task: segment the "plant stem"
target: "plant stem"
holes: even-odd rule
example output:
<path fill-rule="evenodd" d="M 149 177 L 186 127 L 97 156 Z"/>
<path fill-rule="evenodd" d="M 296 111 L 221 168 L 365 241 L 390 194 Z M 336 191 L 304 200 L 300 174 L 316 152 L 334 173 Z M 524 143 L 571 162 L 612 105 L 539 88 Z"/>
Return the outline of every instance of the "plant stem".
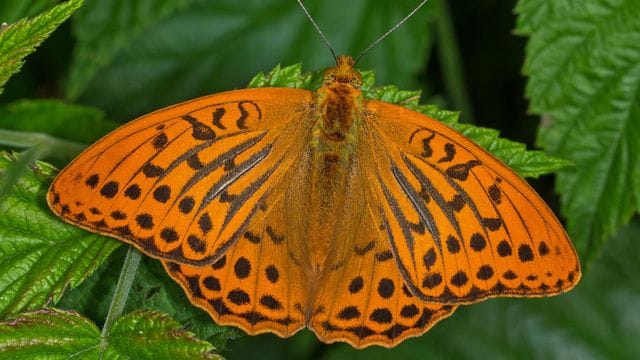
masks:
<path fill-rule="evenodd" d="M 23 148 L 24 147 L 28 148 L 40 145 L 42 154 L 45 155 L 63 159 L 73 158 L 87 146 L 82 144 L 58 138 L 42 133 L 0 129 L 0 145 Z"/>
<path fill-rule="evenodd" d="M 141 258 L 141 254 L 137 249 L 132 246 L 130 246 L 126 255 L 120 275 L 110 307 L 102 329 L 102 340 L 105 345 L 109 329 L 115 320 L 117 318 L 121 315 L 126 304 L 127 298 L 132 284 Z"/>
<path fill-rule="evenodd" d="M 466 90 L 461 57 L 459 51 L 450 13 L 448 5 L 445 0 L 437 0 L 434 5 L 437 39 L 438 44 L 437 49 L 443 73 L 443 79 L 446 90 L 450 97 L 453 107 L 462 111 L 461 120 L 468 123 L 473 123 L 474 116 L 470 100 Z"/>

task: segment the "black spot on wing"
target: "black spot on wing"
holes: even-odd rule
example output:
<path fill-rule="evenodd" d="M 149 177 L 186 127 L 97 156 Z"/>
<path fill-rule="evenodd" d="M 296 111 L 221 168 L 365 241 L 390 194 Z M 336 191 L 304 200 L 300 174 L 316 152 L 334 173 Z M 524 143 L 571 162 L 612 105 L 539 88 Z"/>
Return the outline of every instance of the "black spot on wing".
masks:
<path fill-rule="evenodd" d="M 247 120 L 249 114 L 247 110 L 246 110 L 244 106 L 244 102 L 239 102 L 238 104 L 238 108 L 241 114 L 239 118 L 236 121 L 236 125 L 239 129 L 244 130 L 248 129 L 246 125 L 246 118 Z"/>
<path fill-rule="evenodd" d="M 129 186 L 128 186 L 124 193 L 125 196 L 132 200 L 135 200 L 139 198 L 141 194 L 141 189 L 137 184 L 133 184 Z"/>
<path fill-rule="evenodd" d="M 503 224 L 502 219 L 498 218 L 483 218 L 482 222 L 483 226 L 490 230 L 491 231 L 495 231 L 499 229 L 502 225 Z"/>
<path fill-rule="evenodd" d="M 469 174 L 473 167 L 478 166 L 482 164 L 479 160 L 470 160 L 469 162 L 454 165 L 446 169 L 445 173 L 450 177 L 459 180 L 463 181 L 468 178 Z"/>
<path fill-rule="evenodd" d="M 460 212 L 463 208 L 465 204 L 464 198 L 461 195 L 457 194 L 452 198 L 453 199 L 447 202 L 447 203 L 452 210 L 456 212 Z"/>
<path fill-rule="evenodd" d="M 379 281 L 377 291 L 380 297 L 387 299 L 394 295 L 393 294 L 395 289 L 395 285 L 392 279 L 384 278 Z"/>
<path fill-rule="evenodd" d="M 391 251 L 387 250 L 386 250 L 379 253 L 376 253 L 375 257 L 377 261 L 382 262 L 393 259 L 393 255 Z"/>
<path fill-rule="evenodd" d="M 499 188 L 496 184 L 492 184 L 488 189 L 488 194 L 492 202 L 496 204 L 500 204 L 501 202 L 501 192 Z"/>
<path fill-rule="evenodd" d="M 274 265 L 270 265 L 265 268 L 265 275 L 268 280 L 272 283 L 274 284 L 278 281 L 280 276 L 278 270 Z"/>
<path fill-rule="evenodd" d="M 187 158 L 187 164 L 191 169 L 195 170 L 199 170 L 203 168 L 204 166 L 200 159 L 199 158 L 197 153 L 194 153 Z"/>
<path fill-rule="evenodd" d="M 354 251 L 358 256 L 362 256 L 366 254 L 370 251 L 375 247 L 375 241 L 372 241 L 363 247 L 359 247 L 356 243 L 354 246 Z"/>
<path fill-rule="evenodd" d="M 446 155 L 439 159 L 437 163 L 451 162 L 454 158 L 456 151 L 455 146 L 451 143 L 446 143 L 444 146 L 444 150 Z"/>
<path fill-rule="evenodd" d="M 167 185 L 159 185 L 153 192 L 153 198 L 157 201 L 161 203 L 165 203 L 170 199 L 171 193 L 171 188 Z"/>
<path fill-rule="evenodd" d="M 119 189 L 119 183 L 115 181 L 109 181 L 101 188 L 100 193 L 103 197 L 110 199 L 114 197 L 117 193 Z"/>
<path fill-rule="evenodd" d="M 182 119 L 186 121 L 191 125 L 192 129 L 192 137 L 197 140 L 211 140 L 216 138 L 216 134 L 212 128 L 201 122 L 193 116 L 189 115 L 183 115 Z"/>
<path fill-rule="evenodd" d="M 215 109 L 212 115 L 213 119 L 212 121 L 213 125 L 222 130 L 226 130 L 226 128 L 221 122 L 221 121 L 227 111 L 223 108 L 221 107 Z"/>
<path fill-rule="evenodd" d="M 352 294 L 358 293 L 364 286 L 364 281 L 362 277 L 363 276 L 358 276 L 354 278 L 353 278 L 350 283 L 348 287 L 349 292 Z"/>
<path fill-rule="evenodd" d="M 179 206 L 179 211 L 184 214 L 187 214 L 191 212 L 195 204 L 195 200 L 191 197 L 189 196 L 185 196 L 180 202 L 178 208 Z"/>
<path fill-rule="evenodd" d="M 152 215 L 145 213 L 136 216 L 136 221 L 139 227 L 143 229 L 151 229 L 154 225 L 153 219 Z"/>
<path fill-rule="evenodd" d="M 428 137 L 423 139 L 422 142 L 423 151 L 421 155 L 422 156 L 426 158 L 431 157 L 433 154 L 433 150 L 431 147 L 430 143 L 435 137 L 435 133 L 433 133 Z"/>
<path fill-rule="evenodd" d="M 85 183 L 88 187 L 93 188 L 95 188 L 97 185 L 99 181 L 99 175 L 97 174 L 93 174 L 86 179 Z"/>
<path fill-rule="evenodd" d="M 254 244 L 259 244 L 261 241 L 261 236 L 257 235 L 250 231 L 246 231 L 243 236 L 243 237 L 249 241 Z"/>
<path fill-rule="evenodd" d="M 266 231 L 269 237 L 275 244 L 279 244 L 283 242 L 284 240 L 284 235 L 280 235 L 276 233 L 274 229 L 269 225 L 266 227 Z"/>
<path fill-rule="evenodd" d="M 358 318 L 362 315 L 356 306 L 348 306 L 344 308 L 340 310 L 340 311 L 337 315 L 338 318 L 342 320 L 349 320 Z"/>
<path fill-rule="evenodd" d="M 159 177 L 164 174 L 164 169 L 159 166 L 155 165 L 151 163 L 147 163 L 143 166 L 142 170 L 143 174 L 148 178 L 154 178 Z"/>
<path fill-rule="evenodd" d="M 163 132 L 154 137 L 152 141 L 152 146 L 157 150 L 161 149 L 168 143 L 168 139 L 167 135 Z"/>

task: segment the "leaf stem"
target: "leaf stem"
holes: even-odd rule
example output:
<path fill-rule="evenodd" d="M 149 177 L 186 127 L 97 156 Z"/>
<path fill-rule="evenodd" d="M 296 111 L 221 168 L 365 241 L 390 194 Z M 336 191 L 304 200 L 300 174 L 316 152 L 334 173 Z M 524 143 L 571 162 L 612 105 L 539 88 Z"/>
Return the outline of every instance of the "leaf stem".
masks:
<path fill-rule="evenodd" d="M 126 255 L 120 275 L 110 307 L 102 329 L 102 341 L 105 345 L 109 329 L 113 323 L 122 313 L 126 304 L 127 298 L 132 284 L 141 258 L 141 254 L 137 249 L 132 246 L 130 246 Z"/>
<path fill-rule="evenodd" d="M 443 73 L 443 79 L 445 87 L 451 99 L 453 107 L 462 111 L 462 122 L 473 123 L 474 115 L 469 96 L 466 90 L 462 62 L 448 5 L 446 0 L 434 1 L 434 9 L 436 13 L 435 20 L 438 46 L 437 46 L 439 58 Z"/>

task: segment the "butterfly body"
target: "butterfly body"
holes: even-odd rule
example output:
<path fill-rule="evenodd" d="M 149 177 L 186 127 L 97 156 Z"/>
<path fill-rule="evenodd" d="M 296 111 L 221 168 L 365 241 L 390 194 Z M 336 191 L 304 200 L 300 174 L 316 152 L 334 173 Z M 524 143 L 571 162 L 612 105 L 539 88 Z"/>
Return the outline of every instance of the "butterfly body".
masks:
<path fill-rule="evenodd" d="M 306 241 L 308 248 L 305 252 L 309 258 L 310 267 L 314 272 L 308 276 L 317 278 L 321 281 L 323 270 L 334 265 L 327 261 L 328 256 L 334 250 L 349 244 L 336 244 L 350 239 L 338 234 L 339 221 L 344 209 L 344 194 L 349 191 L 347 181 L 352 165 L 352 155 L 358 144 L 358 136 L 363 120 L 364 99 L 359 87 L 362 81 L 360 74 L 353 69 L 353 58 L 341 55 L 337 60 L 338 65 L 326 71 L 324 75 L 325 80 L 323 85 L 315 94 L 315 105 L 312 109 L 311 116 L 315 121 L 312 132 L 310 146 L 312 165 L 307 196 L 302 200 L 309 205 Z"/>
<path fill-rule="evenodd" d="M 270 332 L 286 337 L 307 326 L 326 342 L 345 341 L 359 348 L 374 344 L 390 347 L 407 338 L 421 334 L 454 311 L 456 306 L 496 296 L 547 296 L 567 291 L 577 283 L 581 273 L 576 253 L 561 224 L 539 196 L 520 177 L 494 157 L 452 129 L 424 115 L 383 101 L 365 100 L 358 86 L 363 82 L 350 57 L 339 57 L 337 67 L 327 70 L 323 86 L 315 92 L 297 89 L 271 88 L 237 90 L 200 98 L 157 111 L 122 126 L 86 150 L 60 173 L 49 190 L 48 202 L 53 211 L 67 221 L 92 231 L 116 237 L 161 260 L 169 275 L 182 286 L 191 301 L 208 312 L 217 323 L 236 325 L 251 334 Z"/>

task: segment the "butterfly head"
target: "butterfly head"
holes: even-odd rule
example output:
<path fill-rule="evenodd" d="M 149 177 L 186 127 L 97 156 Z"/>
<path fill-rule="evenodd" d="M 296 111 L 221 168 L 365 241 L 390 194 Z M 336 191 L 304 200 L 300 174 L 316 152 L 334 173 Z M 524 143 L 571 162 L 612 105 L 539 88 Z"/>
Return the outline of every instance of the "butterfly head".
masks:
<path fill-rule="evenodd" d="M 355 62 L 353 58 L 349 56 L 343 55 L 336 58 L 336 66 L 325 70 L 324 75 L 324 85 L 328 87 L 349 85 L 358 90 L 362 85 L 362 76 L 354 67 Z"/>

